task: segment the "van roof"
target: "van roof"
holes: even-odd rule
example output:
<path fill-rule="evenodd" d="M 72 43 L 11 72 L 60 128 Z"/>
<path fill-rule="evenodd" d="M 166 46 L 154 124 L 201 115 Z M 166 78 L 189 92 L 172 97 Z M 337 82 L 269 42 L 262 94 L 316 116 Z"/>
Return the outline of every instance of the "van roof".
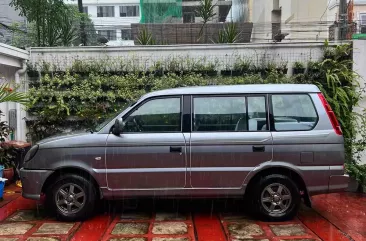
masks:
<path fill-rule="evenodd" d="M 225 94 L 258 93 L 316 93 L 321 92 L 317 86 L 310 84 L 259 84 L 253 85 L 249 84 L 247 85 L 222 85 L 200 86 L 185 87 L 179 88 L 167 89 L 153 92 L 149 93 L 144 96 L 145 98 L 157 96 L 168 95 L 185 95 L 193 94 L 191 95 L 202 94 Z"/>

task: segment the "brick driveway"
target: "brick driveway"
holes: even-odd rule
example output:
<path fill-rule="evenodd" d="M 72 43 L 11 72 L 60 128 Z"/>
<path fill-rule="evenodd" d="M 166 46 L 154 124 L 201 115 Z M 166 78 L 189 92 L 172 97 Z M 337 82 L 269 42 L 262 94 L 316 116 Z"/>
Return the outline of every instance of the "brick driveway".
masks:
<path fill-rule="evenodd" d="M 314 209 L 302 207 L 297 218 L 288 222 L 267 223 L 251 219 L 245 215 L 246 211 L 241 208 L 240 201 L 230 200 L 151 200 L 126 201 L 115 203 L 109 202 L 99 209 L 99 214 L 93 218 L 84 222 L 68 223 L 57 222 L 33 201 L 21 198 L 19 191 L 14 193 L 10 190 L 5 196 L 4 201 L 0 202 L 0 241 L 14 241 L 27 240 L 31 241 L 80 240 L 92 241 L 103 240 L 126 241 L 223 241 L 260 240 L 264 241 L 297 240 L 309 241 L 314 240 L 351 240 L 362 241 L 366 240 L 366 196 L 353 194 L 331 194 L 314 197 Z M 341 209 L 337 210 L 337 206 L 344 207 L 344 200 L 348 201 L 348 209 Z M 339 204 L 333 206 L 334 202 Z"/>

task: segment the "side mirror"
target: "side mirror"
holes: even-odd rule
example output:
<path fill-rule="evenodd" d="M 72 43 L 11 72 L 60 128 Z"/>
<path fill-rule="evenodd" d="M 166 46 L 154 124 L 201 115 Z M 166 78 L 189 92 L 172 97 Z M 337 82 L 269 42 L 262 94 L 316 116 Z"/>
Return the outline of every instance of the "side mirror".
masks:
<path fill-rule="evenodd" d="M 125 124 L 124 123 L 122 118 L 117 118 L 115 121 L 114 127 L 112 133 L 115 135 L 119 136 L 120 134 L 123 130 Z"/>

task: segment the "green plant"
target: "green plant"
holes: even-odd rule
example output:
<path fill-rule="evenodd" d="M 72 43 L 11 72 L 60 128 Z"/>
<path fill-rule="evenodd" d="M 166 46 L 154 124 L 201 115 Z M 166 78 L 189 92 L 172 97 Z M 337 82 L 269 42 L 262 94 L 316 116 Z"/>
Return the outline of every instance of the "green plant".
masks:
<path fill-rule="evenodd" d="M 304 69 L 305 68 L 303 63 L 301 62 L 296 61 L 293 65 L 293 68 L 296 69 Z"/>
<path fill-rule="evenodd" d="M 223 29 L 219 31 L 218 35 L 218 43 L 236 43 L 238 40 L 239 42 L 240 34 L 240 33 L 237 28 L 237 24 L 233 22 L 229 22 Z"/>
<path fill-rule="evenodd" d="M 252 61 L 248 58 L 241 58 L 239 56 L 234 64 L 233 68 L 234 70 L 238 70 L 242 72 L 245 72 L 249 71 L 252 65 Z"/>
<path fill-rule="evenodd" d="M 13 89 L 8 83 L 3 83 L 5 84 L 0 84 L 0 103 L 5 102 L 15 102 L 23 104 L 27 104 L 28 102 L 28 96 L 25 94 L 21 92 L 16 92 L 17 88 Z"/>
<path fill-rule="evenodd" d="M 156 42 L 152 34 L 146 27 L 142 27 L 142 28 L 143 29 L 139 30 L 137 40 L 140 45 L 155 45 L 156 43 Z"/>
<path fill-rule="evenodd" d="M 213 0 L 200 0 L 199 5 L 196 11 L 196 14 L 200 17 L 202 18 L 202 25 L 200 29 L 198 41 L 199 40 L 201 39 L 203 34 L 203 30 L 207 23 L 208 22 L 213 19 L 216 15 L 214 9 L 216 6 L 217 5 L 213 4 Z"/>

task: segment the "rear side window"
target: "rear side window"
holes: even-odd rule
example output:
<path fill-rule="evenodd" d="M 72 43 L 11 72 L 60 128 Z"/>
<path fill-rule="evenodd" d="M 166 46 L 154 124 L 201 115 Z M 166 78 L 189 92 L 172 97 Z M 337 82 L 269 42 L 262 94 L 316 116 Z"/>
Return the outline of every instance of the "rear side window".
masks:
<path fill-rule="evenodd" d="M 214 96 L 210 97 L 193 97 L 193 131 L 198 132 L 234 132 L 257 131 L 265 130 L 266 122 L 266 113 L 265 96 Z"/>
<path fill-rule="evenodd" d="M 272 102 L 274 122 L 274 127 L 276 131 L 303 131 L 310 130 L 314 128 L 318 120 L 317 112 L 313 103 L 310 96 L 306 94 L 280 94 L 276 95 L 272 95 Z"/>

